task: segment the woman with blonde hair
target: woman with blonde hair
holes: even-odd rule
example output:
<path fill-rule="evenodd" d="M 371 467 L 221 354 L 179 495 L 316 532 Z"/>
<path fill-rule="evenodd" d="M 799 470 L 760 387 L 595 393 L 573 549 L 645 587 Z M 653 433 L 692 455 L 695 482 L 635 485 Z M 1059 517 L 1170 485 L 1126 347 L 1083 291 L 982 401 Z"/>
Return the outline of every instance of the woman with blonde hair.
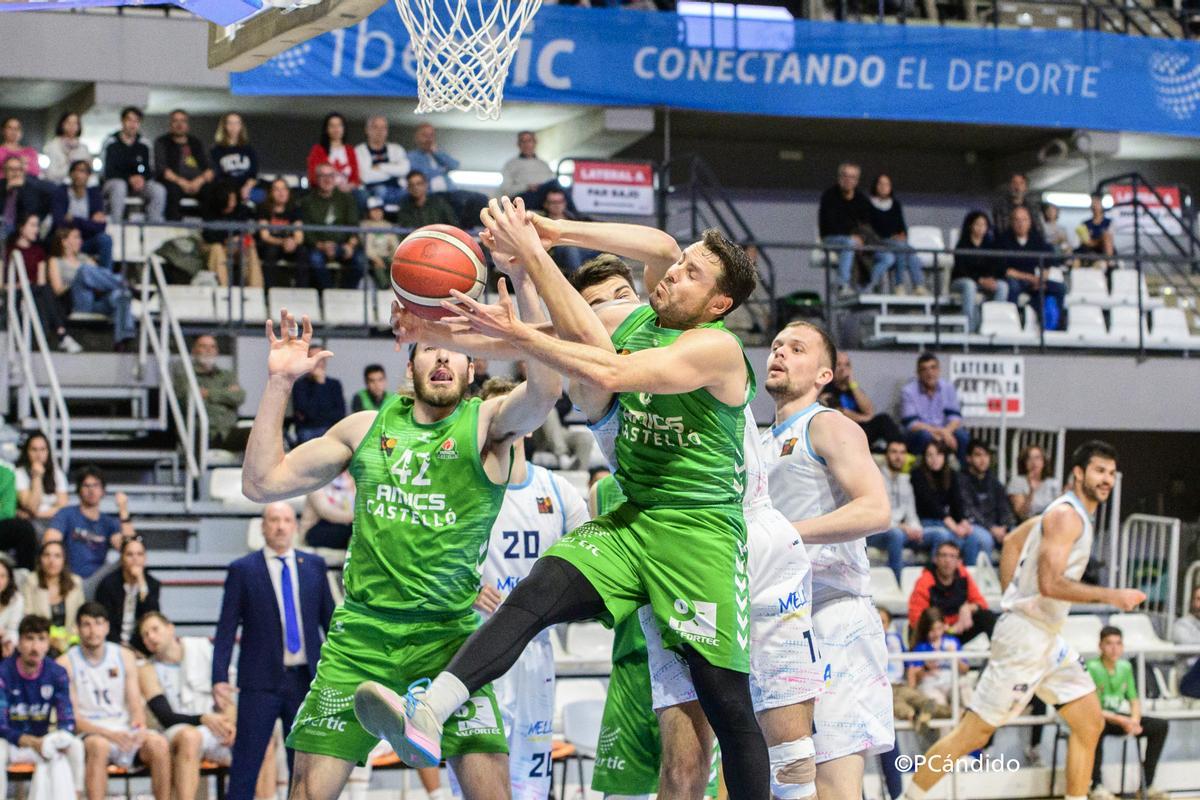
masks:
<path fill-rule="evenodd" d="M 66 551 L 61 541 L 44 542 L 39 552 L 37 566 L 34 572 L 29 574 L 22 589 L 26 614 L 35 614 L 51 619 L 51 647 L 61 655 L 77 637 L 76 614 L 85 601 L 81 580 L 71 572 L 66 562 Z"/>
<path fill-rule="evenodd" d="M 215 174 L 215 181 L 230 184 L 236 187 L 242 201 L 249 201 L 258 181 L 258 160 L 255 148 L 250 145 L 247 130 L 241 115 L 235 112 L 228 112 L 220 117 L 215 136 L 215 146 L 211 149 L 210 154 Z"/>

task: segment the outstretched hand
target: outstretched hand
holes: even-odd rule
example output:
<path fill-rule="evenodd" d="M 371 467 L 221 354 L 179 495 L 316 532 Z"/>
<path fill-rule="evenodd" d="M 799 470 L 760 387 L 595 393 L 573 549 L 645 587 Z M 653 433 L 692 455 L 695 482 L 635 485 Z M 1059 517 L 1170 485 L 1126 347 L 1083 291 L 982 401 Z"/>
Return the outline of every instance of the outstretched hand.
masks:
<path fill-rule="evenodd" d="M 280 377 L 293 381 L 308 373 L 325 360 L 333 356 L 331 351 L 323 350 L 309 357 L 309 352 L 313 331 L 310 319 L 306 314 L 302 316 L 298 337 L 296 333 L 296 323 L 294 315 L 282 308 L 280 318 L 280 336 L 276 338 L 273 320 L 268 319 L 265 324 L 267 339 L 269 343 L 268 364 L 268 377 Z"/>
<path fill-rule="evenodd" d="M 493 244 L 490 248 L 520 259 L 528 259 L 544 249 L 541 238 L 530 219 L 531 215 L 526 211 L 523 200 L 518 197 L 515 202 L 506 197 L 490 200 L 488 206 L 481 211 L 481 222 Z"/>
<path fill-rule="evenodd" d="M 488 304 L 482 303 L 456 290 L 450 290 L 457 303 L 443 300 L 441 306 L 457 315 L 445 319 L 455 333 L 476 332 L 495 339 L 515 340 L 523 329 L 528 327 L 519 319 L 515 305 L 507 289 L 507 280 L 501 279 L 498 285 L 499 298 L 497 304 Z"/>

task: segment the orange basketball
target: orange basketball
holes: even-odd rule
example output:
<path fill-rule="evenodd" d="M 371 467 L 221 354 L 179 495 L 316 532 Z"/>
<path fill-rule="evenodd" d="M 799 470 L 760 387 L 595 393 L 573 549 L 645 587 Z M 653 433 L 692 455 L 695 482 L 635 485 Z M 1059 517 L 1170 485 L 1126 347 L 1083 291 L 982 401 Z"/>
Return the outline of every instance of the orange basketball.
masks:
<path fill-rule="evenodd" d="M 484 255 L 480 247 L 468 233 L 454 226 L 434 224 L 414 230 L 400 244 L 394 254 L 391 267 L 391 283 L 397 298 L 410 312 L 425 318 L 436 319 L 450 314 L 439 305 L 442 300 L 454 300 L 450 293 L 453 288 L 475 299 L 482 294 L 486 279 L 486 265 Z"/>

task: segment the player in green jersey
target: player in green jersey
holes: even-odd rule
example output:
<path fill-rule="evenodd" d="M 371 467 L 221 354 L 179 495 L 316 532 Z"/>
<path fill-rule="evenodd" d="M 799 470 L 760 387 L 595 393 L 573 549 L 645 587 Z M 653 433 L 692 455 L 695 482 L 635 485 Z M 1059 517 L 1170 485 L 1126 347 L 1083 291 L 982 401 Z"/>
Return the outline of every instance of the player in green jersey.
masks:
<path fill-rule="evenodd" d="M 516 320 L 509 302 L 489 307 L 462 297 L 462 325 L 500 339 L 572 378 L 572 399 L 594 420 L 609 396 L 616 395 L 621 434 L 616 438 L 617 476 L 631 502 L 578 529 L 548 551 L 502 609 L 470 640 L 424 695 L 396 714 L 405 734 L 391 743 L 419 767 L 438 755 L 441 721 L 473 688 L 504 672 L 528 639 L 551 623 L 590 618 L 616 624 L 648 603 L 667 645 L 678 649 L 690 667 L 704 713 L 728 756 L 725 766 L 733 798 L 767 798 L 769 791 L 768 755 L 749 701 L 745 525 L 741 507 L 745 408 L 756 385 L 738 341 L 719 321 L 754 289 L 754 267 L 741 250 L 714 231 L 681 252 L 669 236 L 658 233 L 653 258 L 661 272 L 647 307 L 602 308 L 595 314 L 559 275 L 560 286 L 549 283 L 544 243 L 522 208 L 505 200 L 493 204 L 483 217 L 498 245 L 525 266 L 552 316 L 557 338 Z M 598 225 L 593 248 L 631 252 L 619 242 L 627 233 L 645 239 L 641 226 Z M 594 392 L 590 403 L 576 390 L 583 385 Z"/>
<path fill-rule="evenodd" d="M 394 395 L 377 410 L 351 414 L 323 435 L 284 454 L 282 436 L 283 418 L 294 381 L 332 354 L 325 350 L 308 355 L 313 328 L 305 316 L 298 336 L 293 316 L 284 310 L 279 338 L 268 321 L 268 379 L 250 436 L 243 469 L 243 492 L 254 501 L 267 502 L 311 492 L 348 468 L 356 481 L 355 519 L 344 570 L 346 601 L 334 614 L 312 686 L 287 742 L 297 753 L 291 800 L 331 800 L 338 797 L 354 764 L 362 764 L 380 737 L 359 723 L 354 708 L 356 688 L 366 684 L 382 702 L 402 702 L 396 690 L 441 669 L 479 623 L 471 606 L 478 590 L 479 571 L 508 480 L 513 442 L 542 424 L 560 394 L 561 378 L 550 370 L 530 363 L 527 382 L 505 397 L 485 401 L 463 399 L 474 370 L 467 356 L 430 344 L 416 343 L 409 351 L 408 372 L 414 396 Z M 492 689 L 483 683 L 455 709 L 445 725 L 446 752 L 467 797 L 488 800 L 510 796 L 505 739 Z M 517 295 L 524 311 L 538 307 L 528 285 L 517 279 Z"/>

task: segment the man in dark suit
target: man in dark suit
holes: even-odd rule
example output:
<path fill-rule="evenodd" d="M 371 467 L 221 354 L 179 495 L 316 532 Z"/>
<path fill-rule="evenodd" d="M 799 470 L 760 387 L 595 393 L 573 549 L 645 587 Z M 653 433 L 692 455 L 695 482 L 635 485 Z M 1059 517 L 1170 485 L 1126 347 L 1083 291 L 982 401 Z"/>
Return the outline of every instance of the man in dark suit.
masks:
<path fill-rule="evenodd" d="M 107 216 L 104 211 L 104 201 L 102 191 L 99 186 L 87 186 L 92 174 L 91 164 L 85 160 L 76 160 L 69 167 L 69 184 L 57 186 L 51 199 L 51 212 L 55 229 L 66 226 L 77 228 L 83 239 L 83 251 L 93 256 L 100 265 L 111 271 L 113 263 L 113 241 L 106 231 Z"/>
<path fill-rule="evenodd" d="M 295 512 L 284 502 L 269 504 L 263 512 L 263 536 L 266 547 L 230 563 L 214 645 L 213 690 L 218 709 L 224 710 L 232 704 L 234 691 L 229 682 L 229 667 L 239 625 L 241 629 L 238 675 L 239 710 L 227 793 L 230 800 L 250 800 L 254 795 L 256 779 L 277 718 L 282 720 L 285 738 L 315 674 L 320 650 L 335 606 L 322 559 L 314 554 L 292 549 L 297 527 Z M 294 753 L 288 749 L 289 767 Z"/>

